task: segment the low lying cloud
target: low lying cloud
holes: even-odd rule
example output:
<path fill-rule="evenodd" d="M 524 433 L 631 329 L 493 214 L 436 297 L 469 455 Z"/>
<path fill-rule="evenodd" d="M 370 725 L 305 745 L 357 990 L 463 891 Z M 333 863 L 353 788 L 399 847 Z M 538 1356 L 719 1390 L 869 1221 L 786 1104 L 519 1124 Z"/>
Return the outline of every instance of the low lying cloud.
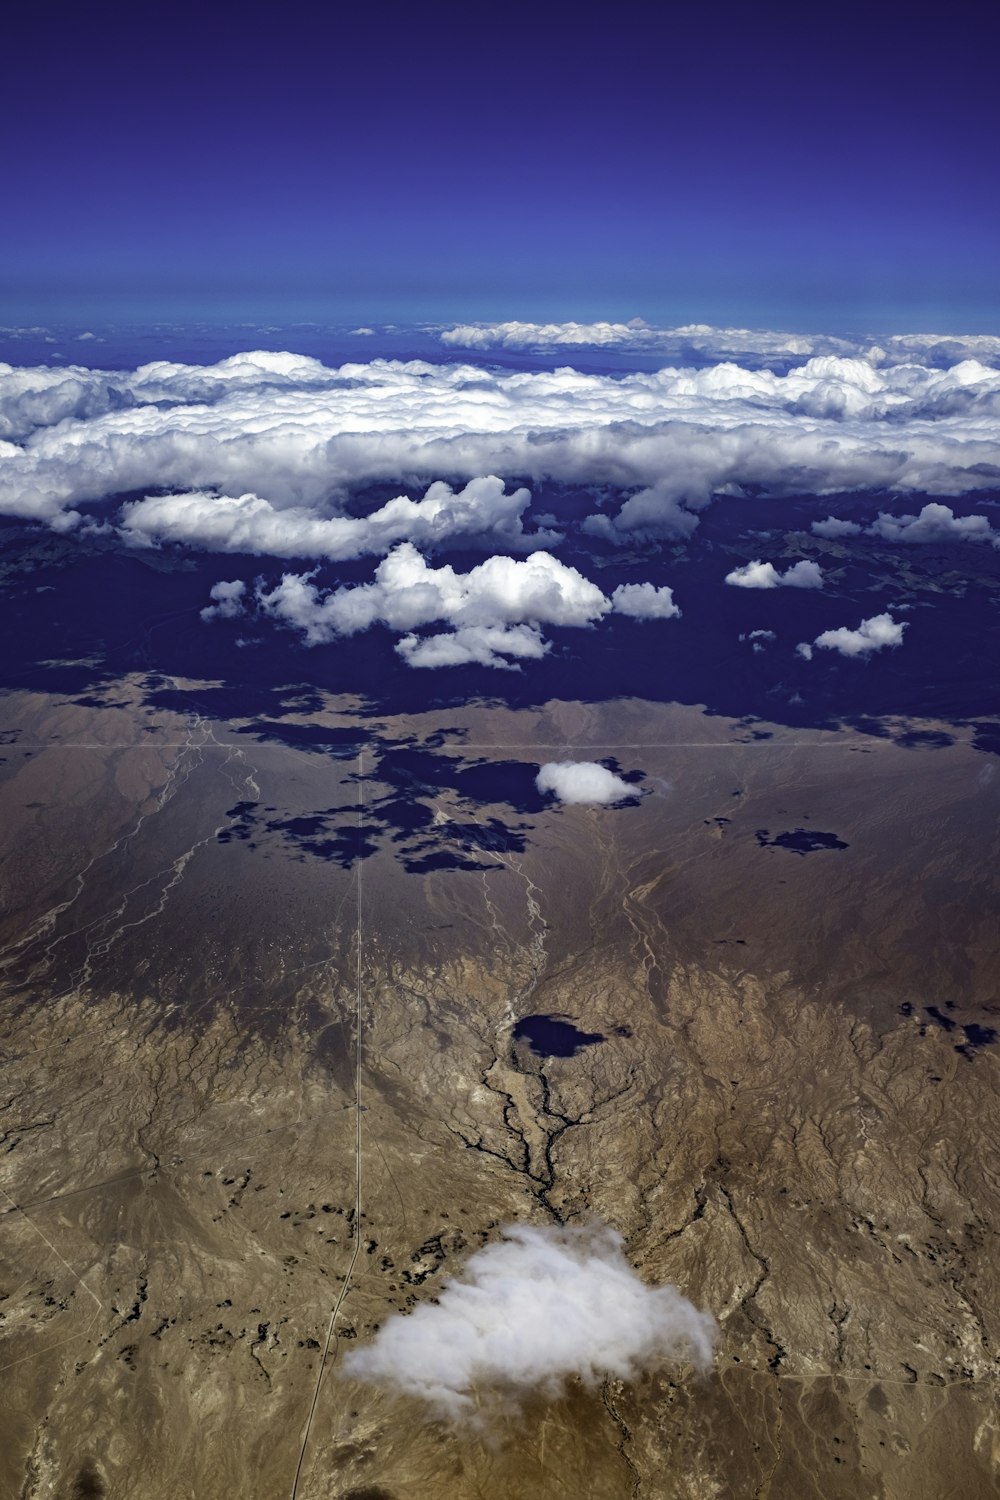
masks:
<path fill-rule="evenodd" d="M 587 323 L 573 322 L 539 324 L 521 321 L 497 323 L 463 324 L 441 331 L 441 342 L 448 346 L 470 349 L 510 348 L 519 349 L 556 347 L 610 347 L 645 348 L 654 332 L 641 318 L 626 323 L 602 321 Z"/>
<path fill-rule="evenodd" d="M 874 522 L 864 527 L 857 523 L 831 516 L 822 521 L 812 523 L 811 529 L 814 534 L 830 539 L 861 535 L 875 536 L 884 540 L 914 545 L 955 541 L 986 543 L 1000 549 L 1000 531 L 995 530 L 987 516 L 980 514 L 958 517 L 949 506 L 936 502 L 931 502 L 923 506 L 918 515 L 906 514 L 897 516 L 881 511 Z"/>
<path fill-rule="evenodd" d="M 593 1390 L 608 1377 L 629 1381 L 667 1361 L 687 1361 L 703 1372 L 711 1365 L 718 1326 L 710 1314 L 698 1310 L 672 1286 L 648 1287 L 625 1259 L 621 1235 L 597 1225 L 583 1228 L 511 1226 L 503 1231 L 503 1238 L 471 1255 L 460 1278 L 446 1283 L 435 1303 L 422 1303 L 408 1314 L 390 1317 L 368 1347 L 349 1351 L 342 1364 L 344 1375 L 426 1402 L 434 1415 L 457 1421 L 483 1421 L 515 1410 L 532 1394 L 556 1400 L 574 1380 Z"/>
<path fill-rule="evenodd" d="M 634 796 L 637 792 L 634 787 L 600 763 L 564 761 L 544 763 L 535 779 L 539 792 L 552 794 L 559 802 L 569 805 L 590 805 L 607 806 Z"/>
<path fill-rule="evenodd" d="M 653 352 L 676 358 L 694 353 L 705 358 L 752 356 L 776 359 L 805 359 L 824 354 L 863 358 L 873 365 L 911 364 L 945 369 L 968 358 L 995 365 L 1000 364 L 1000 338 L 990 335 L 897 335 L 877 341 L 770 330 L 719 327 L 703 324 L 656 327 L 637 317 L 625 323 L 608 321 L 549 323 L 518 321 L 456 325 L 442 331 L 440 340 L 448 347 L 483 350 L 495 348 L 534 350 L 586 348 Z"/>
<path fill-rule="evenodd" d="M 396 649 L 409 666 L 417 668 L 436 668 L 474 664 L 494 668 L 511 668 L 520 660 L 542 658 L 550 648 L 537 626 L 522 624 L 511 626 L 469 626 L 425 636 L 409 633 L 398 642 Z"/>
<path fill-rule="evenodd" d="M 907 622 L 897 622 L 886 612 L 861 621 L 857 628 L 842 627 L 825 631 L 811 643 L 800 643 L 796 649 L 798 654 L 807 660 L 812 660 L 814 648 L 833 650 L 846 657 L 863 658 L 889 647 L 898 647 L 902 642 Z"/>
<path fill-rule="evenodd" d="M 830 336 L 797 334 L 779 331 L 716 327 L 703 324 L 655 327 L 636 317 L 628 322 L 573 322 L 539 324 L 521 321 L 456 325 L 443 331 L 440 336 L 445 346 L 484 350 L 495 348 L 535 350 L 586 348 L 647 352 L 682 358 L 694 354 L 708 358 L 741 355 L 751 355 L 780 358 L 803 358 L 822 353 L 850 354 L 864 352 L 859 344 Z"/>
<path fill-rule="evenodd" d="M 302 632 L 306 645 L 317 646 L 381 625 L 405 634 L 396 648 L 411 667 L 437 667 L 470 664 L 509 668 L 517 658 L 540 658 L 549 648 L 540 631 L 544 625 L 586 629 L 614 611 L 638 619 L 667 619 L 680 615 L 670 588 L 646 584 L 618 586 L 610 598 L 576 569 L 541 551 L 521 560 L 495 554 L 463 575 L 448 565 L 434 567 L 409 543 L 400 543 L 377 565 L 374 582 L 322 592 L 309 574 L 285 574 L 273 590 L 259 585 L 256 598 L 262 610 L 280 623 Z M 419 628 L 441 623 L 452 627 L 446 632 L 422 637 L 414 634 Z"/>
<path fill-rule="evenodd" d="M 803 559 L 791 566 L 783 573 L 779 572 L 772 563 L 756 560 L 736 568 L 725 576 L 725 584 L 748 589 L 772 589 L 780 587 L 793 587 L 803 589 L 822 588 L 824 580 L 821 568 L 813 561 Z"/>
<path fill-rule="evenodd" d="M 824 520 L 816 521 L 811 524 L 811 530 L 814 534 L 827 539 L 838 539 L 861 534 L 864 528 L 858 523 L 828 515 Z"/>
<path fill-rule="evenodd" d="M 300 506 L 280 507 L 256 493 L 233 497 L 201 491 L 150 497 L 122 506 L 121 531 L 128 540 L 141 546 L 175 541 L 209 551 L 342 561 L 369 554 L 383 554 L 403 539 L 428 547 L 475 545 L 525 552 L 561 541 L 560 535 L 548 529 L 525 533 L 522 519 L 531 502 L 531 491 L 522 487 L 508 494 L 504 482 L 495 476 L 473 478 L 457 494 L 447 482 L 435 481 L 419 502 L 400 495 L 365 517 L 324 516 L 318 509 Z"/>

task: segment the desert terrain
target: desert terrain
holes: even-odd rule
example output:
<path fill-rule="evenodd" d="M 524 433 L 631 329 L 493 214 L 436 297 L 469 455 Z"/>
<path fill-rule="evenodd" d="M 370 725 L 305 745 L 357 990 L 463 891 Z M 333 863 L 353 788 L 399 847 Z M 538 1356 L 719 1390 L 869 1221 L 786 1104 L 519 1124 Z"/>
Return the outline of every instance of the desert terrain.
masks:
<path fill-rule="evenodd" d="M 156 707 L 136 675 L 91 698 L 14 691 L 2 700 L 0 787 L 3 1090 L 0 1491 L 20 1499 L 254 1500 L 560 1500 L 986 1500 L 1000 1485 L 1000 1180 L 997 1167 L 1000 998 L 997 763 L 961 730 L 929 721 L 803 730 L 636 700 L 515 710 L 488 704 L 374 718 L 357 699 L 305 700 L 291 684 L 281 716 L 224 718 Z M 532 1395 L 486 1427 L 449 1424 L 425 1402 L 347 1378 L 341 1364 L 393 1316 L 426 1301 L 507 1224 L 575 1224 L 597 1219 L 621 1232 L 628 1260 L 648 1284 L 669 1282 L 719 1321 L 719 1345 L 708 1375 L 671 1363 L 637 1378 Z M 612 762 L 637 793 L 620 807 L 558 806 L 533 788 L 539 764 L 565 759 Z M 546 1035 L 580 1043 L 547 1052 Z"/>

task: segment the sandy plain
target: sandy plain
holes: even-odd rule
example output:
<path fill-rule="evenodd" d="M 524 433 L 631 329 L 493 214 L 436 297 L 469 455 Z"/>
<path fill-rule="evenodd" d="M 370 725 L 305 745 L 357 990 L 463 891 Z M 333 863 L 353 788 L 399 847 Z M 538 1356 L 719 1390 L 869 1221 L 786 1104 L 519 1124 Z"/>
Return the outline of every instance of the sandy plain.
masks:
<path fill-rule="evenodd" d="M 1000 1488 L 998 1233 L 998 898 L 996 761 L 941 724 L 806 732 L 636 701 L 513 711 L 486 705 L 376 721 L 336 699 L 265 725 L 150 709 L 139 681 L 124 681 L 101 704 L 19 693 L 3 699 L 0 796 L 3 1084 L 0 1490 L 10 1496 L 468 1500 L 483 1496 L 663 1500 L 985 1500 Z M 489 1435 L 449 1428 L 423 1407 L 342 1377 L 341 1354 L 435 1290 L 507 1222 L 577 1222 L 595 1214 L 619 1229 L 643 1278 L 671 1282 L 718 1317 L 722 1339 L 709 1377 L 668 1366 L 638 1381 L 536 1401 Z M 642 777 L 633 806 L 537 808 L 524 790 L 541 760 L 609 758 Z M 565 1058 L 538 1056 L 511 1035 L 519 1016 L 560 1013 L 606 1040 Z"/>

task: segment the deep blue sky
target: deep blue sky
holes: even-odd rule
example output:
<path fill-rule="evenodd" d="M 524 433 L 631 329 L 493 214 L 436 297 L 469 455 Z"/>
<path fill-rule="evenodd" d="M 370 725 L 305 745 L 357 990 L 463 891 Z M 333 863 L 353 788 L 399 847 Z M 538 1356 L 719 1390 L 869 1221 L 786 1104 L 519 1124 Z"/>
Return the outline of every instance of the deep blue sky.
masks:
<path fill-rule="evenodd" d="M 131 2 L 69 9 L 20 5 L 5 22 L 3 144 L 6 230 L 0 243 L 0 322 L 221 318 L 342 320 L 607 317 L 854 330 L 1000 331 L 1000 94 L 995 81 L 1000 25 L 985 7 L 951 5 L 931 24 L 909 5 L 858 7 L 608 4 L 588 18 L 577 5 L 382 4 L 359 10 L 291 1 L 262 8 Z"/>

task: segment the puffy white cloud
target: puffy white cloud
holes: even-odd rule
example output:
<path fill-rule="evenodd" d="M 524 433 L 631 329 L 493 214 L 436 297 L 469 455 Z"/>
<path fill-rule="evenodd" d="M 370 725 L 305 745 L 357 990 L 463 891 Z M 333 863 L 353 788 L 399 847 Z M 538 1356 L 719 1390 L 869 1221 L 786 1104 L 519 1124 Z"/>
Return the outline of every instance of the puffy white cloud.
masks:
<path fill-rule="evenodd" d="M 755 560 L 744 565 L 739 566 L 726 575 L 725 582 L 733 586 L 750 589 L 774 589 L 780 585 L 780 576 L 772 563 Z"/>
<path fill-rule="evenodd" d="M 897 516 L 881 511 L 875 521 L 865 527 L 857 523 L 830 516 L 824 521 L 812 523 L 811 528 L 814 534 L 833 539 L 864 534 L 892 541 L 910 544 L 937 543 L 951 541 L 985 542 L 1000 548 L 1000 532 L 993 528 L 988 517 L 980 514 L 957 516 L 949 506 L 936 502 L 926 503 L 918 515 L 906 514 Z"/>
<path fill-rule="evenodd" d="M 551 794 L 564 804 L 596 805 L 605 806 L 636 795 L 636 788 L 599 763 L 591 762 L 563 761 L 542 764 L 536 779 L 538 791 Z"/>
<path fill-rule="evenodd" d="M 706 359 L 744 356 L 778 360 L 806 359 L 820 355 L 837 355 L 862 359 L 874 366 L 909 364 L 944 369 L 969 359 L 996 366 L 1000 363 L 1000 338 L 990 335 L 895 335 L 876 342 L 871 339 L 846 339 L 833 336 L 696 324 L 655 327 L 636 317 L 627 323 L 609 321 L 549 323 L 518 321 L 453 325 L 440 333 L 441 341 L 449 347 L 483 350 L 495 348 L 539 350 L 585 348 L 657 352 L 669 357 L 683 357 L 693 353 Z"/>
<path fill-rule="evenodd" d="M 692 481 L 683 499 L 671 488 L 673 482 L 663 481 L 644 488 L 628 498 L 614 518 L 600 512 L 586 518 L 582 524 L 583 531 L 618 545 L 627 545 L 636 541 L 664 538 L 681 540 L 691 535 L 699 523 L 694 511 L 703 507 L 710 498 L 708 489 Z"/>
<path fill-rule="evenodd" d="M 674 601 L 672 588 L 665 586 L 656 586 L 649 582 L 635 584 L 626 584 L 616 587 L 611 597 L 614 610 L 619 613 L 637 619 L 663 619 L 680 617 L 681 611 Z"/>
<path fill-rule="evenodd" d="M 500 546 L 519 552 L 559 542 L 560 535 L 550 530 L 525 532 L 522 519 L 531 501 L 530 491 L 522 487 L 508 494 L 503 481 L 493 475 L 471 479 L 458 494 L 443 480 L 431 484 L 421 501 L 398 495 L 367 516 L 324 515 L 318 507 L 280 506 L 255 493 L 234 497 L 201 491 L 148 497 L 122 506 L 122 531 L 128 540 L 142 544 L 177 542 L 211 551 L 344 560 L 367 554 L 382 554 L 403 539 L 428 547 L 461 545 Z"/>
<path fill-rule="evenodd" d="M 823 588 L 823 575 L 820 566 L 811 560 L 802 559 L 781 573 L 771 563 L 755 560 L 731 571 L 725 578 L 725 584 L 748 589 L 773 589 L 778 587 Z"/>
<path fill-rule="evenodd" d="M 285 573 L 273 589 L 259 583 L 256 597 L 262 610 L 283 625 L 302 632 L 306 645 L 316 646 L 381 625 L 405 634 L 395 647 L 410 666 L 428 668 L 475 663 L 492 667 L 509 667 L 518 659 L 539 658 L 550 649 L 539 627 L 587 628 L 613 612 L 641 620 L 671 619 L 681 615 L 670 587 L 647 583 L 619 585 L 609 597 L 577 570 L 545 552 L 535 552 L 523 560 L 495 554 L 463 575 L 448 565 L 432 566 L 411 543 L 400 543 L 377 565 L 373 582 L 321 591 L 312 574 Z M 421 627 L 444 623 L 451 629 L 422 637 L 415 634 Z M 221 611 L 208 611 L 204 618 L 216 618 Z"/>
<path fill-rule="evenodd" d="M 447 666 L 475 664 L 493 668 L 511 668 L 515 663 L 505 658 L 524 659 L 539 659 L 550 649 L 537 626 L 522 624 L 510 626 L 469 626 L 421 637 L 410 632 L 397 643 L 396 650 L 410 666 L 418 668 L 437 668 Z"/>
<path fill-rule="evenodd" d="M 486 350 L 493 348 L 524 349 L 614 348 L 681 356 L 694 352 L 708 357 L 738 354 L 780 357 L 806 357 L 821 352 L 860 353 L 858 344 L 827 336 L 804 335 L 764 330 L 722 328 L 701 324 L 657 328 L 638 318 L 625 323 L 604 321 L 582 323 L 573 321 L 541 324 L 523 321 L 456 325 L 441 332 L 441 342 L 451 347 Z"/>
<path fill-rule="evenodd" d="M 202 367 L 158 362 L 130 372 L 0 368 L 0 435 L 20 446 L 0 467 L 0 512 L 52 521 L 64 512 L 119 493 L 165 491 L 233 498 L 223 512 L 237 531 L 247 526 L 260 542 L 282 530 L 264 510 L 250 518 L 254 500 L 328 520 L 340 518 L 350 489 L 375 482 L 422 484 L 444 476 L 461 484 L 495 474 L 632 491 L 618 511 L 595 516 L 589 529 L 620 541 L 688 534 L 698 521 L 694 512 L 718 493 L 825 494 L 859 490 L 956 494 L 997 486 L 1000 476 L 996 434 L 1000 403 L 1000 373 L 969 358 L 947 370 L 819 353 L 785 375 L 726 362 L 702 369 L 669 368 L 611 378 L 564 368 L 545 371 L 490 371 L 469 366 L 374 360 L 330 369 L 305 356 L 257 351 Z M 207 521 L 203 504 L 184 506 L 195 545 L 230 546 Z M 183 514 L 165 509 L 128 512 L 134 530 L 155 521 L 181 540 Z M 307 515 L 289 523 L 305 530 Z"/>
<path fill-rule="evenodd" d="M 766 629 L 756 629 L 748 633 L 741 633 L 738 638 L 740 642 L 750 641 L 752 651 L 756 654 L 760 654 L 766 649 L 766 645 L 776 640 L 776 632 Z M 809 650 L 811 655 L 811 646 Z"/>
<path fill-rule="evenodd" d="M 427 1402 L 434 1414 L 453 1420 L 488 1420 L 496 1414 L 517 1409 L 523 1399 L 534 1394 L 556 1399 L 572 1380 L 594 1389 L 607 1377 L 629 1381 L 669 1360 L 686 1360 L 702 1371 L 710 1366 L 718 1327 L 711 1315 L 695 1308 L 674 1286 L 646 1286 L 625 1258 L 621 1236 L 606 1227 L 505 1228 L 502 1239 L 471 1255 L 460 1278 L 446 1283 L 435 1302 L 422 1302 L 411 1313 L 391 1316 L 368 1347 L 352 1350 L 343 1358 L 343 1374 Z"/>
<path fill-rule="evenodd" d="M 62 423 L 85 424 L 101 418 L 113 409 L 132 404 L 129 395 L 119 387 L 114 377 L 76 366 L 56 367 L 19 367 L 0 363 L 0 438 L 23 443 L 39 430 Z M 30 514 L 30 510 L 7 505 L 8 513 Z M 24 452 L 19 448 L 11 456 L 24 463 Z M 0 496 L 4 488 L 0 480 Z"/>
<path fill-rule="evenodd" d="M 472 661 L 491 666 L 511 665 L 501 657 L 540 657 L 547 648 L 537 627 L 544 625 L 581 628 L 591 626 L 618 606 L 577 570 L 542 551 L 520 560 L 496 554 L 462 575 L 448 565 L 434 567 L 409 543 L 401 543 L 378 564 L 373 583 L 342 587 L 322 593 L 309 574 L 285 574 L 274 589 L 258 588 L 258 600 L 264 611 L 282 623 L 301 631 L 308 645 L 318 645 L 363 631 L 378 623 L 406 634 L 397 648 L 410 665 L 424 667 L 454 665 Z M 653 590 L 655 597 L 642 595 L 650 618 L 654 604 L 666 618 L 669 591 Z M 446 622 L 454 632 L 419 638 L 412 633 L 422 626 Z"/>
<path fill-rule="evenodd" d="M 967 359 L 973 359 L 985 364 L 1000 365 L 1000 337 L 992 335 L 964 335 L 911 334 L 892 336 L 881 341 L 883 347 L 875 346 L 869 351 L 869 357 L 901 363 L 909 362 L 946 368 Z"/>
<path fill-rule="evenodd" d="M 445 345 L 470 349 L 552 347 L 606 347 L 611 346 L 644 347 L 653 331 L 639 318 L 626 323 L 602 321 L 590 323 L 571 322 L 539 324 L 521 321 L 487 324 L 463 324 L 441 331 L 441 340 Z"/>
<path fill-rule="evenodd" d="M 829 539 L 837 539 L 860 534 L 864 528 L 858 523 L 830 516 L 821 521 L 814 521 L 811 525 L 811 531 L 816 535 Z"/>
<path fill-rule="evenodd" d="M 200 610 L 202 620 L 209 622 L 215 619 L 229 619 L 237 617 L 244 612 L 244 598 L 246 591 L 246 583 L 240 579 L 232 581 L 220 581 L 213 585 L 210 591 L 210 596 L 215 603 Z"/>
<path fill-rule="evenodd" d="M 888 612 L 862 620 L 856 629 L 842 627 L 825 631 L 811 643 L 800 643 L 796 648 L 799 655 L 808 660 L 812 659 L 814 648 L 833 650 L 844 656 L 856 658 L 869 656 L 888 647 L 898 647 L 901 643 L 908 622 L 896 622 Z"/>
<path fill-rule="evenodd" d="M 961 517 L 955 515 L 949 506 L 933 502 L 925 505 L 918 515 L 893 516 L 882 512 L 867 529 L 869 533 L 890 540 L 913 544 L 958 540 L 974 542 L 987 542 L 1000 547 L 1000 534 L 993 529 L 988 518 L 980 514 Z"/>

